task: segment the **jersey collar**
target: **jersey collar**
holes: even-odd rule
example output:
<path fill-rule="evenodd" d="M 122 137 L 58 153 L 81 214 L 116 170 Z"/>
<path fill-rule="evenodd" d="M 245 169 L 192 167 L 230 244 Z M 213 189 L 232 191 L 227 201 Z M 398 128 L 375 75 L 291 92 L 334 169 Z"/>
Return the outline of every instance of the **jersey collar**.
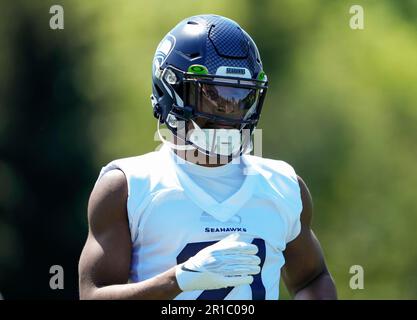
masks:
<path fill-rule="evenodd" d="M 178 157 L 169 146 L 163 146 L 161 151 L 167 153 L 170 158 L 170 161 L 174 168 L 177 174 L 178 180 L 183 190 L 186 190 L 186 194 L 196 205 L 219 221 L 224 222 L 228 221 L 233 216 L 245 205 L 248 200 L 252 197 L 255 185 L 255 178 L 253 174 L 244 175 L 246 176 L 241 186 L 238 191 L 222 202 L 219 202 L 215 199 L 203 189 L 195 183 L 176 161 L 186 161 Z M 239 159 L 243 161 L 243 165 L 248 166 L 244 156 Z"/>

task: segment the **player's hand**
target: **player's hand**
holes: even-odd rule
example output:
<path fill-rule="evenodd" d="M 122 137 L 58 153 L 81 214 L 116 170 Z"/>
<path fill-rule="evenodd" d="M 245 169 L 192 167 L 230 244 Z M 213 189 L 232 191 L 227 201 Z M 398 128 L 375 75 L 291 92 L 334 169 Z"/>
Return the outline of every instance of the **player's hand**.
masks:
<path fill-rule="evenodd" d="M 203 249 L 184 263 L 176 266 L 176 277 L 179 287 L 184 291 L 217 289 L 221 288 L 238 286 L 252 283 L 254 275 L 260 273 L 260 259 L 256 254 L 258 250 L 256 245 L 236 240 L 236 235 L 232 235 L 216 243 Z"/>

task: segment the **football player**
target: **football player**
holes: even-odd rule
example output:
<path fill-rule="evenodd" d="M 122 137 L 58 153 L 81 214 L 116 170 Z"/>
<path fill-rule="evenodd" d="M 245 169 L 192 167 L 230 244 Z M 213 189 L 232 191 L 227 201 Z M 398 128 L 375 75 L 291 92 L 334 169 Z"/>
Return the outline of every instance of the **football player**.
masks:
<path fill-rule="evenodd" d="M 154 114 L 159 124 L 165 124 L 172 136 L 165 140 L 160 150 L 135 157 L 115 160 L 102 169 L 91 195 L 88 207 L 89 234 L 79 262 L 80 299 L 278 299 L 281 274 L 290 293 L 297 299 L 336 299 L 335 285 L 327 268 L 319 242 L 311 229 L 312 213 L 312 200 L 307 186 L 290 165 L 282 161 L 267 159 L 249 154 L 252 147 L 251 138 L 258 122 L 269 83 L 257 47 L 251 37 L 235 22 L 219 15 L 198 15 L 183 20 L 166 35 L 156 50 L 152 70 L 153 92 L 151 99 Z"/>

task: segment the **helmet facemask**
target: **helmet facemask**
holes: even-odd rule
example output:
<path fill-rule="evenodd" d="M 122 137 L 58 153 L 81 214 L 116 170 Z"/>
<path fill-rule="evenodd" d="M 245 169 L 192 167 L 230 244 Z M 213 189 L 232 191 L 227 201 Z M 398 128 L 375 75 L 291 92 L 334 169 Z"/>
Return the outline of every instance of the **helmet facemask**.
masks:
<path fill-rule="evenodd" d="M 266 77 L 263 72 L 257 79 L 219 75 L 209 75 L 204 66 L 191 66 L 188 73 L 181 71 L 172 66 L 168 66 L 162 72 L 161 79 L 166 89 L 169 89 L 173 97 L 173 106 L 165 122 L 176 137 L 186 145 L 190 146 L 209 156 L 228 156 L 235 157 L 251 151 L 250 137 L 258 122 L 267 87 Z M 196 69 L 204 71 L 198 73 L 192 72 Z"/>

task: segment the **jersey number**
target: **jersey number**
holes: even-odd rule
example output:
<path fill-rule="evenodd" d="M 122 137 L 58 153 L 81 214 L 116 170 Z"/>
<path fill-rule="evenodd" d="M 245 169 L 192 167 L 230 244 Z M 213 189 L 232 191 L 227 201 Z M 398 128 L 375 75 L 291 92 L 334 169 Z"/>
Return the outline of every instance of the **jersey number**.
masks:
<path fill-rule="evenodd" d="M 218 241 L 211 241 L 207 242 L 201 242 L 191 243 L 187 244 L 177 257 L 177 264 L 183 263 L 191 257 L 198 253 L 201 250 L 217 242 Z M 227 288 L 218 289 L 212 290 L 206 290 L 201 293 L 197 300 L 223 300 L 231 291 L 234 287 L 229 287 Z M 261 276 L 261 272 L 254 276 L 254 280 L 250 286 L 252 291 L 252 300 L 265 300 L 265 288 L 262 282 Z M 260 266 L 261 271 L 265 260 L 265 241 L 261 239 L 257 238 L 251 242 L 258 247 L 258 251 L 257 255 L 261 261 Z"/>

